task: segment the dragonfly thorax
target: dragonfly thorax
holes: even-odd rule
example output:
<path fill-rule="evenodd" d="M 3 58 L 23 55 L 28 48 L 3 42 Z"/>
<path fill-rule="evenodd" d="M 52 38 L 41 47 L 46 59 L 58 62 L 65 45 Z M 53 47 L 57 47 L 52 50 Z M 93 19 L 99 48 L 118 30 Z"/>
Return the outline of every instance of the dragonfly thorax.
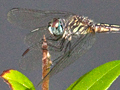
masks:
<path fill-rule="evenodd" d="M 82 16 L 72 15 L 74 16 L 71 15 L 68 19 L 66 24 L 63 36 L 64 38 L 69 40 L 70 42 L 72 38 L 75 37 L 77 38 L 83 36 L 81 35 L 85 35 L 89 33 L 93 33 L 94 31 L 94 22 L 86 17 Z"/>
<path fill-rule="evenodd" d="M 50 33 L 51 34 L 56 37 L 58 36 L 62 36 L 64 32 L 64 19 L 61 19 L 55 18 L 49 23 L 48 28 L 48 29 Z"/>

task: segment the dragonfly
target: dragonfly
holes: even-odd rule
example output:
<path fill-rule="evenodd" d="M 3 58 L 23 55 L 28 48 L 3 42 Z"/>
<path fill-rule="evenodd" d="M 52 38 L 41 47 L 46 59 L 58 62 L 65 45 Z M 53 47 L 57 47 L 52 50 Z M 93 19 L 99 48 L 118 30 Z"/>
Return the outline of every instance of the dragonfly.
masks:
<path fill-rule="evenodd" d="M 41 48 L 43 34 L 44 36 L 45 34 L 48 45 L 49 48 L 48 48 L 51 55 L 52 61 L 52 63 L 50 71 L 42 80 L 43 81 L 47 76 L 51 77 L 64 69 L 74 62 L 79 59 L 80 55 L 81 56 L 89 50 L 93 45 L 95 41 L 95 34 L 98 33 L 119 33 L 120 31 L 120 26 L 116 24 L 117 25 L 112 24 L 100 23 L 96 23 L 92 20 L 87 17 L 83 16 L 80 16 L 70 12 L 63 11 L 47 10 L 49 11 L 41 10 L 26 9 L 20 8 L 14 8 L 10 10 L 7 15 L 8 17 L 8 21 L 13 24 L 16 25 L 17 25 L 25 29 L 30 30 L 29 34 L 26 35 L 24 39 L 26 45 L 27 44 L 28 45 L 28 49 L 24 52 L 20 61 L 20 67 L 23 69 L 29 69 L 33 70 L 40 67 L 41 65 L 41 61 L 40 61 L 42 53 Z"/>

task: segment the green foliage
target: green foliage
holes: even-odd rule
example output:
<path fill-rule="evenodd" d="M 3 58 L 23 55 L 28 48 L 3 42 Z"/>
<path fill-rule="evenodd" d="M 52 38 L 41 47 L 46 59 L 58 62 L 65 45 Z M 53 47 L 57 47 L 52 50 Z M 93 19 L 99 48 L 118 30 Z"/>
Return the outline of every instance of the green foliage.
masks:
<path fill-rule="evenodd" d="M 92 70 L 81 77 L 68 87 L 66 90 L 107 90 L 110 86 L 117 78 L 120 74 L 120 60 L 115 60 L 117 61 L 112 61 L 104 64 Z M 16 70 L 15 70 L 9 69 L 11 70 L 7 70 L 3 72 L 0 76 L 8 83 L 12 90 L 35 90 L 35 89 L 31 81 L 24 75 Z"/>
<path fill-rule="evenodd" d="M 110 86 L 116 79 L 120 74 L 120 60 L 115 60 L 117 61 L 112 61 L 104 64 L 92 70 L 81 77 L 67 88 L 66 90 L 107 90 Z"/>
<path fill-rule="evenodd" d="M 35 90 L 34 86 L 30 80 L 24 75 L 16 70 L 10 69 L 11 70 L 7 70 L 2 73 L 1 76 L 9 85 L 12 90 Z"/>

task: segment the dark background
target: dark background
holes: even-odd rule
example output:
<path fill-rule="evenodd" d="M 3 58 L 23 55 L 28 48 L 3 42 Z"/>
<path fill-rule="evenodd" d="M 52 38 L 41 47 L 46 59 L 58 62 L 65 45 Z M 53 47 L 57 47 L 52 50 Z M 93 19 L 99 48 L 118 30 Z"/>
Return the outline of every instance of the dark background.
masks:
<path fill-rule="evenodd" d="M 120 1 L 118 0 L 67 0 L 58 0 L 60 1 L 54 0 L 1 0 L 0 3 L 0 73 L 5 70 L 10 69 L 16 69 L 27 75 L 34 84 L 35 85 L 37 85 L 40 80 L 39 73 L 39 71 L 34 71 L 28 72 L 20 70 L 19 67 L 18 61 L 21 57 L 22 54 L 27 47 L 24 43 L 23 40 L 26 34 L 29 33 L 29 30 L 21 29 L 18 27 L 11 24 L 7 21 L 7 12 L 11 9 L 16 7 L 25 8 L 37 9 L 46 10 L 59 10 L 72 12 L 77 14 L 80 15 L 88 16 L 89 18 L 94 20 L 95 22 L 99 22 L 115 24 L 120 24 Z M 98 66 L 107 62 L 120 59 L 120 34 L 96 34 L 96 41 L 92 48 L 85 54 L 81 57 L 76 62 L 65 69 L 61 72 L 49 80 L 51 80 L 50 85 L 50 90 L 65 90 L 71 83 L 84 74 L 94 68 Z M 119 77 L 111 86 L 109 90 L 119 90 L 120 81 Z M 4 83 L 2 79 L 0 79 L 0 90 L 9 90 L 8 85 Z"/>

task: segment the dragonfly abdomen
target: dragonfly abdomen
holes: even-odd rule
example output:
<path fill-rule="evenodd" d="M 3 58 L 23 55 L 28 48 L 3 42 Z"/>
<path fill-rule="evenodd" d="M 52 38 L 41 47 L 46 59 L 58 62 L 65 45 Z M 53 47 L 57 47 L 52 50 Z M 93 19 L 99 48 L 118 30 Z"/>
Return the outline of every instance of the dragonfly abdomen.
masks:
<path fill-rule="evenodd" d="M 97 23 L 99 24 L 95 24 L 95 30 L 94 28 L 95 32 L 100 33 L 108 33 L 106 32 L 110 33 L 108 32 L 115 33 L 120 33 L 120 26 L 119 25 L 109 24 L 101 23 Z"/>

